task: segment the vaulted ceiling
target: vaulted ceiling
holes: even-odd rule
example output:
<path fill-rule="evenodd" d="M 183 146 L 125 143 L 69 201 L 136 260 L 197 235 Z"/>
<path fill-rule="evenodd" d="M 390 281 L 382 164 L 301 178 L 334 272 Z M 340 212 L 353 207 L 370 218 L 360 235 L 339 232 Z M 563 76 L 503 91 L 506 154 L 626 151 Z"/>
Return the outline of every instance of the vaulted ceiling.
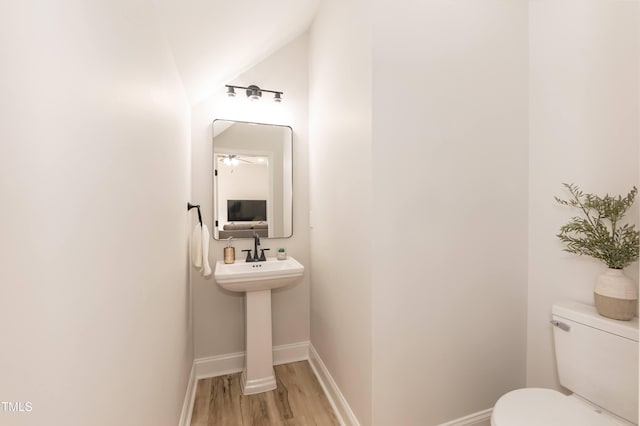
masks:
<path fill-rule="evenodd" d="M 310 25 L 320 0 L 156 0 L 160 12 L 181 78 L 191 105 L 196 104 L 230 81 L 239 74 L 247 70 L 267 57 L 304 32 Z"/>

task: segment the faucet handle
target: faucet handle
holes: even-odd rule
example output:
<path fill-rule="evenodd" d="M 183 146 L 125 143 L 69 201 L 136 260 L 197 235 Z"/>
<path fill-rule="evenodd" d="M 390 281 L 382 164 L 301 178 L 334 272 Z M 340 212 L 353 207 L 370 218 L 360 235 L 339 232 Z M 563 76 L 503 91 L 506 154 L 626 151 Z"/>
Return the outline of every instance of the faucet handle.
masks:
<path fill-rule="evenodd" d="M 246 250 L 242 250 L 242 252 L 247 252 L 247 256 L 245 262 L 253 262 L 254 260 L 252 259 L 251 252 L 253 250 L 249 249 L 244 249 Z"/>
<path fill-rule="evenodd" d="M 261 249 L 261 255 L 259 260 L 262 261 L 266 261 L 265 253 L 263 252 L 270 250 L 269 248 L 264 248 L 266 249 Z"/>

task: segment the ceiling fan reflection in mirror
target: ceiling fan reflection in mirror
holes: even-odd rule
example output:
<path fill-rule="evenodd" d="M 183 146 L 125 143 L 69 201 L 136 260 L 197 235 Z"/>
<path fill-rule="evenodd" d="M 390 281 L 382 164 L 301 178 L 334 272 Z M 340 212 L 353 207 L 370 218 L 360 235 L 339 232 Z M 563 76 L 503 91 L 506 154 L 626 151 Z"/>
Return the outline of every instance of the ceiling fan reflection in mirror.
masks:
<path fill-rule="evenodd" d="M 268 163 L 267 158 L 263 156 L 254 156 L 231 154 L 226 155 L 218 155 L 218 161 L 228 166 L 236 166 L 242 163 L 248 164 L 261 165 L 267 165 Z"/>

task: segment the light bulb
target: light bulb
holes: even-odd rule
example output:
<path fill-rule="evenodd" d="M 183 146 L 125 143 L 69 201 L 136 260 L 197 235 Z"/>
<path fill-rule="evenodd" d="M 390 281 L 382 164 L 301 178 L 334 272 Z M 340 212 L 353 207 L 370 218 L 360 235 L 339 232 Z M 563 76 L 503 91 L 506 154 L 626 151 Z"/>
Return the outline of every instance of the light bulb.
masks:
<path fill-rule="evenodd" d="M 262 95 L 262 93 L 259 87 L 255 85 L 250 85 L 247 89 L 246 93 L 250 100 L 255 101 L 255 100 L 259 100 Z"/>

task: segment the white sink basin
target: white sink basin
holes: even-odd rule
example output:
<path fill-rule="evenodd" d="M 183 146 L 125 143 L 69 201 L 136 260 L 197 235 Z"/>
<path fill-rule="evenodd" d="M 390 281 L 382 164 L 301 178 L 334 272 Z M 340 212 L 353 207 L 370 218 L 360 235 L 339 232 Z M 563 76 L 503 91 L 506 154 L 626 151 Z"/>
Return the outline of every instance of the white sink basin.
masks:
<path fill-rule="evenodd" d="M 226 290 L 237 292 L 248 292 L 266 290 L 282 287 L 292 283 L 304 274 L 304 266 L 290 256 L 285 260 L 278 260 L 274 257 L 269 257 L 267 261 L 259 262 L 250 262 L 238 261 L 232 264 L 226 264 L 222 261 L 218 261 L 215 268 L 214 277 L 217 283 Z"/>

